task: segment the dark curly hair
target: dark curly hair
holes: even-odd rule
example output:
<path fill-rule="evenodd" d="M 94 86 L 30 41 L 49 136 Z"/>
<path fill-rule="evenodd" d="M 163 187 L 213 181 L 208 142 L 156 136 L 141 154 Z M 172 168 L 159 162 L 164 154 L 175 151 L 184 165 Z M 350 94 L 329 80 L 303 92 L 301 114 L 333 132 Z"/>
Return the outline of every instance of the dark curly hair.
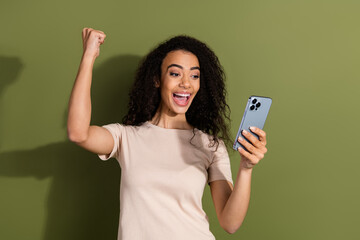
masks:
<path fill-rule="evenodd" d="M 146 56 L 141 62 L 136 73 L 135 81 L 130 93 L 130 98 L 127 115 L 123 119 L 123 124 L 139 126 L 143 123 L 152 119 L 158 108 L 161 100 L 160 89 L 155 86 L 155 79 L 161 79 L 161 67 L 163 60 L 169 52 L 176 50 L 184 50 L 193 53 L 198 59 L 200 66 L 201 77 L 200 78 L 200 88 L 186 114 L 186 120 L 194 127 L 212 136 L 211 146 L 218 145 L 220 139 L 228 143 L 230 142 L 230 137 L 228 127 L 230 109 L 226 102 L 225 75 L 218 58 L 212 50 L 204 43 L 194 38 L 183 35 L 178 35 L 161 43 Z"/>

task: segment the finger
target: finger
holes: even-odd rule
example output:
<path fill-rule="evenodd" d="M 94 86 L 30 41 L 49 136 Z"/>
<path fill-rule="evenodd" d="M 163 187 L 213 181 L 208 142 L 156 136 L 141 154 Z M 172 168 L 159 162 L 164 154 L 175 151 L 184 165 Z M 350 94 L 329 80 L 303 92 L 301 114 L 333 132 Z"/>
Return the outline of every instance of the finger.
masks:
<path fill-rule="evenodd" d="M 105 39 L 106 35 L 96 30 L 93 30 L 89 33 L 91 37 L 96 39 L 100 41 L 103 41 Z"/>
<path fill-rule="evenodd" d="M 107 38 L 106 37 L 106 34 L 104 32 L 100 31 L 98 31 L 99 36 L 103 39 Z"/>
<path fill-rule="evenodd" d="M 84 31 L 84 39 L 83 37 L 84 42 L 86 42 L 89 36 L 89 32 L 88 34 L 89 31 L 87 27 Z"/>
<path fill-rule="evenodd" d="M 82 33 L 82 38 L 84 41 L 86 33 L 86 28 L 83 28 Z"/>
<path fill-rule="evenodd" d="M 245 151 L 252 155 L 254 160 L 259 161 L 264 158 L 265 154 L 267 151 L 266 147 L 264 146 L 260 147 L 262 148 L 257 148 L 252 145 L 244 140 L 246 139 L 239 138 L 239 140 L 240 144 L 244 146 L 246 149 Z"/>
<path fill-rule="evenodd" d="M 267 141 L 266 140 L 266 132 L 259 128 L 255 127 L 250 127 L 251 132 L 252 132 L 259 136 L 260 143 L 261 141 L 262 143 L 262 144 L 266 145 Z"/>
<path fill-rule="evenodd" d="M 247 160 L 248 158 L 248 162 L 249 160 L 251 164 L 256 165 L 259 161 L 259 159 L 254 155 L 250 153 L 243 149 L 244 148 L 239 147 L 238 150 L 238 151 L 242 157 L 246 158 Z"/>
<path fill-rule="evenodd" d="M 104 41 L 106 36 L 103 34 L 101 34 L 97 37 L 99 37 L 99 42 L 102 44 Z"/>
<path fill-rule="evenodd" d="M 262 145 L 258 148 L 254 147 L 253 145 L 249 143 L 244 139 L 240 137 L 239 138 L 239 143 L 247 149 L 249 153 L 257 157 L 258 160 L 262 160 L 260 159 L 264 158 L 264 155 L 267 151 L 266 147 L 263 145 Z"/>
<path fill-rule="evenodd" d="M 87 31 L 87 38 L 90 38 L 93 34 L 94 36 L 94 34 L 96 30 L 95 30 L 92 28 L 88 28 Z"/>
<path fill-rule="evenodd" d="M 246 150 L 252 154 L 253 153 L 256 151 L 256 147 L 254 146 L 250 143 L 246 141 L 243 137 L 239 137 L 238 140 L 238 141 L 242 146 L 246 148 Z"/>
<path fill-rule="evenodd" d="M 246 139 L 250 141 L 251 144 L 258 148 L 262 147 L 263 145 L 258 138 L 254 136 L 249 132 L 245 130 L 244 129 L 241 133 Z"/>

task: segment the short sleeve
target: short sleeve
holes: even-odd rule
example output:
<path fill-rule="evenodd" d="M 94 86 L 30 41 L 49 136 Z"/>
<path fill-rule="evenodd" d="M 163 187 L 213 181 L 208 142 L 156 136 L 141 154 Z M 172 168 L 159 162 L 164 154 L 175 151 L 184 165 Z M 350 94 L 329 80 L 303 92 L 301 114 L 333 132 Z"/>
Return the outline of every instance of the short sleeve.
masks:
<path fill-rule="evenodd" d="M 114 157 L 114 158 L 118 158 L 121 138 L 122 132 L 124 128 L 121 124 L 117 123 L 115 123 L 111 124 L 103 125 L 102 127 L 106 129 L 110 132 L 112 136 L 114 141 L 114 145 L 112 150 L 111 153 L 106 155 L 98 154 L 98 156 L 101 160 L 105 160 L 104 161 Z"/>
<path fill-rule="evenodd" d="M 229 156 L 225 145 L 223 141 L 219 140 L 219 145 L 216 151 L 214 152 L 213 153 L 211 162 L 208 169 L 208 184 L 213 181 L 218 180 L 226 180 L 232 183 L 233 185 L 232 175 Z"/>

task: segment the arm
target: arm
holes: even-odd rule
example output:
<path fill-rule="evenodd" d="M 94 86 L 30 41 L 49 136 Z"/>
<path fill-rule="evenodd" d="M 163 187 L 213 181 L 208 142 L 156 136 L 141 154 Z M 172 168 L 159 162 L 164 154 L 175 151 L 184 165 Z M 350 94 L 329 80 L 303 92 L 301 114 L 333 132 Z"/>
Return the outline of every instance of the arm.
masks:
<path fill-rule="evenodd" d="M 107 154 L 111 152 L 114 143 L 111 135 L 109 131 L 99 126 L 90 126 L 91 114 L 91 100 L 90 93 L 93 67 L 95 60 L 99 55 L 99 46 L 103 43 L 106 36 L 103 32 L 94 30 L 90 28 L 84 28 L 82 32 L 83 44 L 84 50 L 78 72 L 72 91 L 69 102 L 68 118 L 67 125 L 68 138 L 73 142 L 88 150 L 98 154 Z"/>
<path fill-rule="evenodd" d="M 210 182 L 211 193 L 218 219 L 221 226 L 226 232 L 231 233 L 235 233 L 242 223 L 246 215 L 249 204 L 250 199 L 251 177 L 251 173 L 252 169 L 242 169 L 240 168 L 238 172 L 234 187 L 233 187 L 231 183 L 225 180 L 219 180 Z"/>
<path fill-rule="evenodd" d="M 234 188 L 231 183 L 224 180 L 215 181 L 210 183 L 211 192 L 216 212 L 221 226 L 229 233 L 235 233 L 242 224 L 245 217 L 249 205 L 250 197 L 252 169 L 264 156 L 267 151 L 266 146 L 266 133 L 260 129 L 256 128 L 252 131 L 260 137 L 260 141 L 252 135 L 245 132 L 243 134 L 252 144 L 243 141 L 239 142 L 249 150 L 248 152 L 240 148 L 238 150 L 241 156 L 241 162 L 234 186 Z"/>

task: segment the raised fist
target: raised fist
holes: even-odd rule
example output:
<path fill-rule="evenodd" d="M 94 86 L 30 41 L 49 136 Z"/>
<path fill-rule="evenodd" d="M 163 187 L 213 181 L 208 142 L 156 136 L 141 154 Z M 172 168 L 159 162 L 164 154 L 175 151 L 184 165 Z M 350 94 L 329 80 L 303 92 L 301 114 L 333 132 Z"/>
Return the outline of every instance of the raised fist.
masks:
<path fill-rule="evenodd" d="M 103 44 L 106 36 L 102 31 L 91 29 L 93 28 L 84 28 L 82 31 L 83 48 L 84 54 L 95 58 L 99 56 L 100 50 L 100 45 Z"/>

